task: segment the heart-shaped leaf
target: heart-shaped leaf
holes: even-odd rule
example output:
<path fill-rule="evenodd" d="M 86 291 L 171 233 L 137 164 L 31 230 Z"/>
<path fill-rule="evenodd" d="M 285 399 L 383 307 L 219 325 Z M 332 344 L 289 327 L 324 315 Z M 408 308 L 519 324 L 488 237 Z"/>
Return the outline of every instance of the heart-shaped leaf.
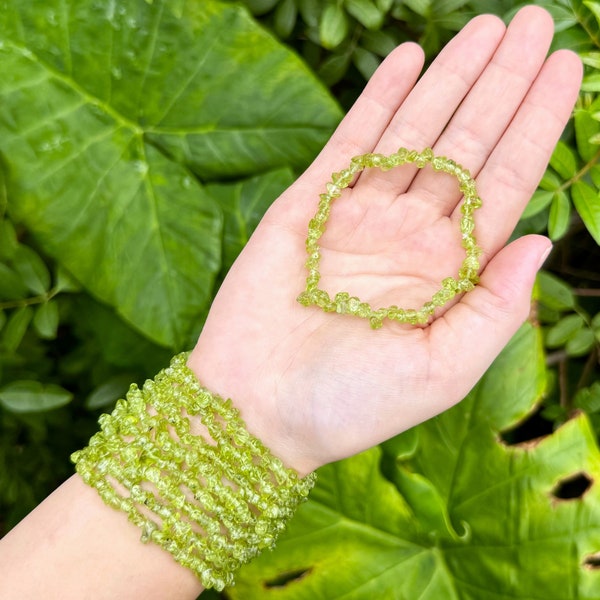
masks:
<path fill-rule="evenodd" d="M 201 180 L 238 178 L 284 165 L 303 168 L 317 152 L 340 117 L 337 105 L 301 62 L 266 33 L 239 7 L 214 1 L 173 3 L 166 0 L 118 2 L 109 0 L 5 0 L 0 11 L 0 147 L 9 175 L 10 211 L 34 233 L 40 246 L 78 279 L 94 296 L 109 304 L 140 331 L 162 345 L 181 347 L 208 307 L 221 261 L 222 213 L 216 202 L 203 188 Z"/>

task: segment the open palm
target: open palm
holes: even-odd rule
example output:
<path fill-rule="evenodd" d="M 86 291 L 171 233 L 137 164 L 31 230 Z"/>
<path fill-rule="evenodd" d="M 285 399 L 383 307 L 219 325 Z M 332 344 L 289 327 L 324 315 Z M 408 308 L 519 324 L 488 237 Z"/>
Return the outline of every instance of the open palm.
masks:
<path fill-rule="evenodd" d="M 504 246 L 536 186 L 575 101 L 581 76 L 581 64 L 574 54 L 563 50 L 546 57 L 554 26 L 547 12 L 529 6 L 518 13 L 508 28 L 497 18 L 483 15 L 472 20 L 447 46 L 417 83 L 423 60 L 421 50 L 414 44 L 402 45 L 386 59 L 314 164 L 274 203 L 231 270 L 218 295 L 189 363 L 208 388 L 233 399 L 252 431 L 301 474 L 374 445 L 446 409 L 464 397 L 527 316 L 533 276 L 550 247 L 548 240 L 530 235 Z M 427 147 L 460 163 L 474 175 L 484 206 L 476 212 L 476 237 L 483 251 L 481 284 L 447 309 L 439 310 L 432 325 L 422 328 L 385 321 L 382 329 L 373 332 L 366 320 L 300 306 L 295 299 L 304 288 L 307 226 L 331 173 L 346 168 L 352 156 L 370 151 L 390 154 L 402 146 L 419 150 Z M 334 205 L 321 245 L 321 286 L 331 294 L 345 290 L 376 307 L 395 305 L 417 309 L 438 289 L 442 278 L 456 275 L 463 258 L 459 229 L 461 195 L 454 177 L 408 165 L 384 173 L 376 169 L 365 170 Z"/>

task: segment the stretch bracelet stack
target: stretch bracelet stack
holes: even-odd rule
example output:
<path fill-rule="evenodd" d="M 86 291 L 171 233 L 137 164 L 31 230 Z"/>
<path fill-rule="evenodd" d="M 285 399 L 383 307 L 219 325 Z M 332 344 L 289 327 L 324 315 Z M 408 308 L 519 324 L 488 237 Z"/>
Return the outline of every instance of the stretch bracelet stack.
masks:
<path fill-rule="evenodd" d="M 443 306 L 458 294 L 470 291 L 478 283 L 479 257 L 481 250 L 477 245 L 474 233 L 475 226 L 473 212 L 483 204 L 476 188 L 476 184 L 469 171 L 454 161 L 442 156 L 435 156 L 429 147 L 421 152 L 401 148 L 390 156 L 369 153 L 353 157 L 348 168 L 332 174 L 332 179 L 326 186 L 326 192 L 321 194 L 317 212 L 309 223 L 306 243 L 308 276 L 305 290 L 296 298 L 303 306 L 317 306 L 326 312 L 333 312 L 367 318 L 373 329 L 381 328 L 384 318 L 414 325 L 426 324 L 433 315 L 437 307 Z M 419 309 L 404 309 L 394 305 L 377 309 L 344 291 L 338 292 L 332 299 L 327 292 L 318 287 L 321 276 L 319 270 L 321 252 L 319 241 L 324 232 L 333 200 L 341 196 L 343 189 L 347 188 L 358 173 L 367 168 L 378 168 L 384 171 L 412 162 L 419 170 L 430 164 L 434 170 L 450 174 L 457 178 L 463 197 L 461 208 L 462 217 L 459 222 L 462 246 L 465 250 L 466 255 L 458 272 L 458 278 L 448 277 L 442 280 L 440 289 L 434 293 L 432 298 Z"/>
<path fill-rule="evenodd" d="M 106 504 L 127 513 L 129 520 L 142 529 L 142 542 L 154 542 L 170 553 L 177 562 L 193 571 L 205 587 L 220 590 L 234 583 L 234 571 L 265 548 L 271 547 L 300 502 L 306 498 L 315 481 L 314 473 L 301 479 L 296 472 L 287 468 L 257 439 L 250 434 L 230 400 L 225 400 L 203 388 L 186 364 L 187 354 L 180 354 L 152 381 L 146 381 L 142 389 L 132 384 L 126 400 L 119 400 L 113 412 L 100 418 L 101 430 L 92 437 L 88 446 L 72 455 L 77 471 L 85 482 L 96 489 Z M 190 417 L 200 417 L 210 439 L 190 434 Z"/>

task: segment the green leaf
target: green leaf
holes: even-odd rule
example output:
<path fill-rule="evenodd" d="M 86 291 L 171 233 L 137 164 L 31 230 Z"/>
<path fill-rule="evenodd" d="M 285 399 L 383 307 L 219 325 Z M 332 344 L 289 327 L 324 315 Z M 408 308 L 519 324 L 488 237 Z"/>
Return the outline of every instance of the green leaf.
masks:
<path fill-rule="evenodd" d="M 587 420 L 581 415 L 534 445 L 510 446 L 501 441 L 500 430 L 516 425 L 540 400 L 544 386 L 544 362 L 538 333 L 529 325 L 522 330 L 473 391 L 460 405 L 419 426 L 417 450 L 394 464 L 400 478 L 412 479 L 410 488 L 394 489 L 380 472 L 376 449 L 320 470 L 318 484 L 308 502 L 301 507 L 273 553 L 265 553 L 241 570 L 235 587 L 228 591 L 233 600 L 321 598 L 453 600 L 493 598 L 567 600 L 594 598 L 595 575 L 582 564 L 600 545 L 600 488 L 593 484 L 580 499 L 560 500 L 556 495 L 557 485 L 583 472 L 594 481 L 600 476 L 600 455 Z M 448 526 L 464 535 L 451 535 Z"/>
<path fill-rule="evenodd" d="M 13 223 L 7 219 L 0 219 L 0 259 L 10 259 L 14 254 L 19 244 L 18 243 L 16 232 Z"/>
<path fill-rule="evenodd" d="M 338 4 L 329 4 L 324 10 L 320 21 L 319 28 L 320 39 L 323 46 L 328 49 L 334 49 L 343 41 L 348 34 L 349 26 L 347 17 L 343 9 Z"/>
<path fill-rule="evenodd" d="M 350 64 L 350 55 L 346 52 L 338 54 L 331 54 L 321 65 L 318 70 L 319 77 L 328 85 L 332 85 L 336 83 L 344 77 Z"/>
<path fill-rule="evenodd" d="M 354 17 L 358 22 L 362 24 L 365 28 L 375 30 L 380 29 L 382 25 L 384 17 L 384 13 L 370 0 L 345 0 L 344 4 L 348 13 Z"/>
<path fill-rule="evenodd" d="M 550 208 L 548 223 L 548 233 L 550 238 L 554 241 L 560 239 L 567 231 L 569 227 L 571 212 L 571 204 L 568 195 L 563 191 L 559 191 L 554 194 Z"/>
<path fill-rule="evenodd" d="M 211 194 L 220 205 L 225 217 L 223 247 L 223 269 L 227 272 L 245 245 L 267 209 L 271 204 L 294 180 L 294 174 L 288 169 L 282 169 L 230 184 L 212 184 L 207 186 L 207 192 Z"/>
<path fill-rule="evenodd" d="M 561 140 L 557 143 L 550 160 L 550 164 L 555 171 L 565 180 L 571 179 L 577 172 L 577 159 L 572 149 L 564 142 Z"/>
<path fill-rule="evenodd" d="M 297 15 L 297 9 L 294 0 L 282 0 L 277 6 L 274 16 L 273 27 L 278 36 L 282 38 L 287 38 L 293 30 L 296 23 Z"/>
<path fill-rule="evenodd" d="M 600 244 L 600 196 L 597 190 L 594 189 L 583 181 L 578 181 L 573 184 L 571 193 L 574 206 L 592 236 L 595 240 L 597 244 Z"/>
<path fill-rule="evenodd" d="M 398 44 L 398 40 L 390 33 L 385 31 L 365 31 L 361 37 L 361 44 L 363 48 L 372 52 L 379 56 L 384 57 L 394 50 Z"/>
<path fill-rule="evenodd" d="M 592 117 L 589 110 L 581 109 L 576 109 L 574 113 L 574 121 L 577 146 L 578 152 L 582 159 L 589 163 L 599 151 L 599 146 L 591 141 L 593 137 L 600 133 L 600 122 Z"/>
<path fill-rule="evenodd" d="M 0 389 L 0 404 L 6 409 L 12 412 L 19 413 L 41 412 L 55 409 L 70 403 L 74 395 L 60 386 L 53 384 L 43 384 L 37 381 L 16 381 L 7 385 Z"/>
<path fill-rule="evenodd" d="M 438 15 L 449 15 L 449 14 L 457 11 L 464 6 L 469 3 L 469 0 L 433 0 L 433 6 L 432 10 L 433 14 Z"/>
<path fill-rule="evenodd" d="M 600 52 L 596 51 L 591 52 L 586 52 L 580 53 L 580 57 L 585 65 L 590 66 L 596 69 L 600 69 Z"/>
<path fill-rule="evenodd" d="M 90 410 L 94 410 L 107 407 L 112 405 L 118 400 L 124 398 L 129 388 L 132 381 L 132 374 L 121 374 L 113 376 L 97 387 L 92 391 L 85 401 L 85 407 Z"/>
<path fill-rule="evenodd" d="M 581 86 L 581 91 L 586 92 L 600 92 L 600 74 L 593 73 L 584 77 Z"/>
<path fill-rule="evenodd" d="M 596 342 L 594 332 L 588 328 L 583 328 L 576 332 L 565 344 L 565 349 L 568 355 L 573 357 L 584 356 L 590 352 Z"/>
<path fill-rule="evenodd" d="M 33 309 L 27 305 L 16 309 L 10 313 L 0 339 L 0 344 L 9 354 L 15 352 L 19 346 L 33 317 Z"/>
<path fill-rule="evenodd" d="M 40 305 L 35 312 L 33 320 L 33 325 L 39 336 L 44 339 L 52 339 L 56 338 L 57 330 L 59 322 L 59 313 L 57 301 L 51 300 Z"/>
<path fill-rule="evenodd" d="M 387 13 L 392 7 L 394 3 L 394 0 L 375 0 L 375 3 L 379 10 L 385 13 Z"/>
<path fill-rule="evenodd" d="M 423 17 L 427 17 L 430 11 L 432 0 L 404 0 L 404 4 L 419 15 Z"/>
<path fill-rule="evenodd" d="M 245 0 L 245 3 L 254 15 L 261 15 L 266 13 L 272 10 L 277 4 L 279 0 Z"/>
<path fill-rule="evenodd" d="M 548 308 L 554 310 L 563 311 L 575 308 L 575 297 L 570 286 L 557 277 L 545 271 L 540 271 L 537 277 L 539 300 Z"/>
<path fill-rule="evenodd" d="M 24 283 L 30 291 L 38 295 L 42 295 L 46 293 L 50 287 L 51 281 L 50 273 L 46 265 L 42 259 L 31 247 L 20 244 L 16 250 L 13 257 L 12 264 Z"/>
<path fill-rule="evenodd" d="M 547 207 L 553 199 L 554 193 L 551 191 L 538 190 L 533 195 L 526 207 L 520 219 L 525 219 L 530 217 L 539 213 Z"/>
<path fill-rule="evenodd" d="M 575 396 L 573 405 L 589 413 L 595 413 L 600 412 L 600 381 L 596 381 L 589 387 L 579 390 Z"/>
<path fill-rule="evenodd" d="M 319 26 L 319 21 L 322 11 L 322 3 L 318 0 L 298 0 L 298 8 L 303 20 L 310 28 Z"/>
<path fill-rule="evenodd" d="M 368 80 L 373 74 L 380 64 L 380 59 L 373 53 L 360 47 L 356 47 L 353 53 L 352 58 L 353 62 L 363 77 Z"/>
<path fill-rule="evenodd" d="M 77 292 L 81 291 L 81 285 L 76 280 L 63 266 L 59 264 L 56 269 L 55 278 L 55 292 Z"/>
<path fill-rule="evenodd" d="M 161 345 L 180 348 L 204 317 L 211 300 L 215 278 L 220 269 L 222 214 L 199 180 L 237 178 L 284 166 L 303 169 L 318 151 L 341 116 L 337 105 L 296 56 L 279 44 L 237 6 L 216 2 L 186 3 L 180 19 L 165 0 L 133 0 L 115 10 L 111 0 L 6 0 L 0 12 L 0 64 L 3 74 L 0 84 L 0 150 L 10 164 L 13 212 L 34 235 L 43 252 L 55 258 L 95 297 L 117 309 L 134 327 Z"/>
<path fill-rule="evenodd" d="M 540 182 L 539 186 L 542 190 L 551 191 L 556 191 L 562 186 L 563 182 L 561 178 L 555 173 L 551 170 L 547 169 L 542 178 Z"/>
<path fill-rule="evenodd" d="M 25 298 L 27 295 L 28 291 L 19 274 L 5 264 L 0 262 L 0 300 L 13 300 Z"/>
<path fill-rule="evenodd" d="M 587 7 L 594 16 L 598 24 L 600 24 L 600 3 L 588 0 L 584 0 L 583 5 Z"/>
<path fill-rule="evenodd" d="M 546 337 L 546 345 L 550 348 L 556 348 L 563 345 L 579 331 L 581 330 L 584 325 L 584 320 L 579 314 L 571 314 L 562 318 L 548 330 Z"/>

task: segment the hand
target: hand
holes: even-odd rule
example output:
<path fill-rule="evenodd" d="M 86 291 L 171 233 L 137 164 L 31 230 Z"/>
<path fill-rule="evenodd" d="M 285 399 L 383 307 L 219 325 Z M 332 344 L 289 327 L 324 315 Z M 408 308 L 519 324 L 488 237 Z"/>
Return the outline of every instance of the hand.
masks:
<path fill-rule="evenodd" d="M 548 239 L 530 235 L 504 246 L 543 173 L 553 149 L 569 117 L 579 89 L 582 65 L 575 54 L 561 50 L 546 58 L 553 32 L 552 18 L 540 8 L 526 7 L 516 15 L 508 28 L 495 16 L 477 16 L 451 41 L 417 83 L 424 57 L 415 44 L 402 44 L 384 62 L 313 165 L 271 207 L 230 272 L 215 301 L 189 363 L 205 386 L 235 402 L 251 430 L 290 466 L 304 474 L 321 465 L 366 449 L 452 406 L 467 394 L 529 313 L 533 277 L 551 248 Z M 385 321 L 382 329 L 373 332 L 367 320 L 300 306 L 295 299 L 305 286 L 307 224 L 332 173 L 347 167 L 352 156 L 368 152 L 392 153 L 402 146 L 420 151 L 427 146 L 465 166 L 475 178 L 484 204 L 475 214 L 477 241 L 483 249 L 481 283 L 450 307 L 439 311 L 430 327 L 418 328 Z M 454 177 L 404 166 L 385 173 L 375 169 L 364 171 L 343 197 L 335 201 L 322 243 L 321 286 L 332 295 L 343 289 L 376 307 L 392 305 L 417 309 L 437 290 L 443 277 L 456 276 L 464 255 L 459 238 L 460 194 Z"/>

